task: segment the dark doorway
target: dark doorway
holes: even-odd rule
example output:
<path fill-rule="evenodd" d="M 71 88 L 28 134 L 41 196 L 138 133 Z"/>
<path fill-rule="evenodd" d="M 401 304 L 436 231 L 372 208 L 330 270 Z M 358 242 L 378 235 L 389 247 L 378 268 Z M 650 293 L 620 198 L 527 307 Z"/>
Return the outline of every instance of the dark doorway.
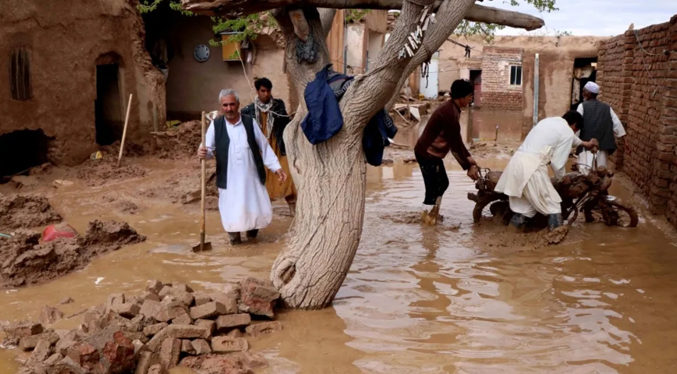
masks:
<path fill-rule="evenodd" d="M 20 130 L 5 134 L 0 136 L 0 177 L 0 183 L 8 181 L 10 176 L 27 172 L 30 168 L 41 165 L 48 162 L 48 150 L 51 139 L 44 134 L 43 130 Z"/>
<path fill-rule="evenodd" d="M 473 106 L 481 106 L 481 84 L 482 80 L 481 78 L 482 74 L 482 70 L 470 70 L 470 81 L 474 86 L 474 91 Z"/>
<path fill-rule="evenodd" d="M 571 106 L 570 110 L 575 110 L 583 100 L 582 91 L 585 84 L 591 81 L 596 83 L 597 63 L 597 57 L 593 57 L 591 58 L 576 58 L 574 61 L 574 69 L 572 83 Z"/>
<path fill-rule="evenodd" d="M 112 64 L 97 65 L 96 70 L 96 82 L 97 94 L 95 102 L 96 142 L 100 145 L 109 145 L 121 139 L 123 127 L 123 112 L 121 102 L 119 79 L 119 66 L 116 62 Z"/>

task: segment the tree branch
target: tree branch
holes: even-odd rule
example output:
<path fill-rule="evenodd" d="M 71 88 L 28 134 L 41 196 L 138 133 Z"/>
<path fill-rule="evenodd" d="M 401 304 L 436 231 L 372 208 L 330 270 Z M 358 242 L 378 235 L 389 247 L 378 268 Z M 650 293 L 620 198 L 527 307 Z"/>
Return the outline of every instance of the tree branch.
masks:
<path fill-rule="evenodd" d="M 320 14 L 320 18 L 324 33 L 326 38 L 328 36 L 331 30 L 333 23 L 337 10 L 336 8 L 322 8 L 317 10 Z"/>
<path fill-rule="evenodd" d="M 544 21 L 537 17 L 515 11 L 505 10 L 476 4 L 465 14 L 464 19 L 474 22 L 494 24 L 507 26 L 524 29 L 529 31 L 538 29 L 544 26 Z"/>
<path fill-rule="evenodd" d="M 209 15 L 216 15 L 235 18 L 250 14 L 287 6 L 301 7 L 308 6 L 326 8 L 381 9 L 402 9 L 404 0 L 272 0 L 181 0 L 182 5 L 185 9 L 195 13 Z M 496 24 L 529 30 L 538 29 L 544 25 L 544 21 L 540 18 L 522 13 L 474 4 L 464 17 L 468 20 L 476 22 Z M 432 9 L 436 10 L 444 1 L 437 0 Z"/>
<path fill-rule="evenodd" d="M 410 58 L 399 58 L 399 54 L 405 44 L 407 44 L 410 33 L 416 30 L 422 15 L 424 7 L 412 2 L 405 2 L 401 14 L 398 18 L 395 28 L 380 52 L 377 61 L 367 74 L 357 76 L 354 82 L 345 94 L 340 104 L 344 116 L 349 117 L 353 127 L 348 129 L 357 139 L 361 138 L 361 134 L 368 121 L 377 111 L 381 110 L 391 97 L 394 89 L 402 78 L 402 74 L 407 65 Z M 475 0 L 460 0 L 467 2 L 472 2 Z"/>
<path fill-rule="evenodd" d="M 307 42 L 310 32 L 310 28 L 304 14 L 303 9 L 295 9 L 288 12 L 290 18 L 293 25 L 294 32 L 298 38 L 304 42 Z"/>
<path fill-rule="evenodd" d="M 441 5 L 436 14 L 436 24 L 432 25 L 422 42 L 425 47 L 421 47 L 409 62 L 403 73 L 403 78 L 399 81 L 397 86 L 394 90 L 395 94 L 390 100 L 386 106 L 387 109 L 391 109 L 399 98 L 399 94 L 404 84 L 417 67 L 430 60 L 432 53 L 438 50 L 456 28 L 461 21 L 458 10 L 459 4 L 455 1 L 446 1 Z M 477 5 L 470 5 L 469 9 L 474 9 Z M 466 16 L 471 12 L 465 12 Z"/>

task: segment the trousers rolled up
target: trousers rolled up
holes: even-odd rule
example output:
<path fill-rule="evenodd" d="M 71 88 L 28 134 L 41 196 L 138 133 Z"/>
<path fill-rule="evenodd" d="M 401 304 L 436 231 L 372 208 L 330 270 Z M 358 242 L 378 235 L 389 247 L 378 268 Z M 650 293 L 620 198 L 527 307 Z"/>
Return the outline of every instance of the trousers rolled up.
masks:
<path fill-rule="evenodd" d="M 434 205 L 436 202 L 438 197 L 442 197 L 448 188 L 449 186 L 449 181 L 444 164 L 442 159 L 423 156 L 416 154 L 416 158 L 419 164 L 424 182 L 425 188 L 425 198 L 423 204 L 428 205 Z"/>

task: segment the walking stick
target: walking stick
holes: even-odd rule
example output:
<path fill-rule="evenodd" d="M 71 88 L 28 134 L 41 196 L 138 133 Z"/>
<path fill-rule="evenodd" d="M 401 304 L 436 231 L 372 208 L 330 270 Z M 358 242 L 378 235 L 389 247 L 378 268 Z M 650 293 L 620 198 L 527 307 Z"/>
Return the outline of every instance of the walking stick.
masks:
<path fill-rule="evenodd" d="M 200 237 L 200 243 L 192 248 L 194 252 L 201 251 L 199 252 L 212 250 L 212 246 L 211 242 L 205 242 L 206 230 L 205 203 L 206 187 L 206 159 L 203 158 L 201 161 L 201 206 Z M 205 113 L 203 110 L 201 121 L 201 128 L 202 146 L 206 148 L 205 137 Z"/>

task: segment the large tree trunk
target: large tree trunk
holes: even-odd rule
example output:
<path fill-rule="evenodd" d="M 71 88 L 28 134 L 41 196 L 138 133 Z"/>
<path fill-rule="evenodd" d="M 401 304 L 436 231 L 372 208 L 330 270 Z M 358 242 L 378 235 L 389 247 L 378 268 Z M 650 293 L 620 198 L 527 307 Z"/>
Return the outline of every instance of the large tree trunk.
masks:
<path fill-rule="evenodd" d="M 361 235 L 364 206 L 365 180 L 365 165 L 361 150 L 360 137 L 346 129 L 353 127 L 350 116 L 345 117 L 344 130 L 328 141 L 314 146 L 310 144 L 299 125 L 307 113 L 306 102 L 302 99 L 294 119 L 287 127 L 284 136 L 291 171 L 300 195 L 297 204 L 297 212 L 291 232 L 289 243 L 274 263 L 271 274 L 272 281 L 282 294 L 282 299 L 287 306 L 297 308 L 318 308 L 329 305 L 345 277 L 346 271 L 351 265 Z M 319 13 L 313 8 L 307 8 L 304 12 L 320 56 L 314 64 L 299 64 L 296 60 L 296 35 L 291 31 L 284 14 L 275 14 L 287 37 L 286 59 L 289 74 L 299 98 L 303 98 L 304 89 L 308 82 L 315 78 L 315 73 L 330 63 L 325 31 L 321 26 Z"/>
<path fill-rule="evenodd" d="M 286 306 L 294 308 L 320 308 L 329 305 L 341 286 L 348 272 L 359 244 L 363 224 L 366 183 L 366 166 L 362 148 L 362 134 L 368 120 L 388 102 L 402 75 L 409 66 L 409 59 L 396 58 L 409 32 L 414 30 L 424 7 L 414 4 L 405 4 L 399 22 L 403 25 L 391 35 L 374 69 L 368 74 L 358 78 L 340 102 L 344 120 L 344 129 L 327 142 L 313 146 L 308 141 L 299 124 L 308 111 L 303 100 L 299 107 L 295 119 L 288 127 L 284 136 L 292 174 L 299 191 L 296 216 L 288 245 L 275 261 L 271 274 L 272 280 L 281 293 Z M 296 37 L 283 13 L 278 12 L 276 16 L 288 38 L 286 54 L 288 72 L 301 98 L 306 85 L 329 60 L 325 42 L 325 35 L 315 9 L 307 8 L 304 13 L 321 54 L 320 59 L 312 65 L 296 63 Z M 445 10 L 459 23 L 468 7 L 472 6 L 473 0 L 461 0 Z M 425 48 L 436 50 L 439 46 L 433 45 Z M 454 29 L 448 26 L 438 28 Z"/>
<path fill-rule="evenodd" d="M 283 302 L 290 308 L 316 309 L 330 305 L 348 273 L 359 244 L 363 224 L 366 182 L 366 166 L 362 148 L 362 136 L 368 120 L 388 103 L 400 83 L 437 50 L 474 5 L 474 0 L 308 0 L 302 1 L 280 0 L 182 0 L 183 5 L 191 10 L 209 14 L 237 16 L 278 6 L 286 6 L 273 12 L 286 38 L 286 60 L 287 72 L 300 100 L 295 118 L 288 126 L 284 134 L 291 174 L 298 188 L 297 214 L 291 229 L 289 245 L 280 253 L 272 268 L 271 279 L 281 293 Z M 303 96 L 306 85 L 315 78 L 315 74 L 330 62 L 326 41 L 333 17 L 332 12 L 323 10 L 322 16 L 313 5 L 331 8 L 350 7 L 401 7 L 402 11 L 394 30 L 382 49 L 374 66 L 368 73 L 357 77 L 340 102 L 344 123 L 343 129 L 327 142 L 312 146 L 299 126 L 307 111 Z M 433 6 L 437 15 L 437 23 L 431 23 L 413 57 L 400 58 L 400 52 L 408 42 L 407 37 L 419 26 L 425 4 Z M 300 40 L 312 44 L 318 54 L 316 59 L 298 59 L 297 45 Z M 519 21 L 534 25 L 534 17 L 527 16 Z M 502 16 L 500 11 L 490 17 Z M 473 17 L 483 17 L 481 12 Z"/>

